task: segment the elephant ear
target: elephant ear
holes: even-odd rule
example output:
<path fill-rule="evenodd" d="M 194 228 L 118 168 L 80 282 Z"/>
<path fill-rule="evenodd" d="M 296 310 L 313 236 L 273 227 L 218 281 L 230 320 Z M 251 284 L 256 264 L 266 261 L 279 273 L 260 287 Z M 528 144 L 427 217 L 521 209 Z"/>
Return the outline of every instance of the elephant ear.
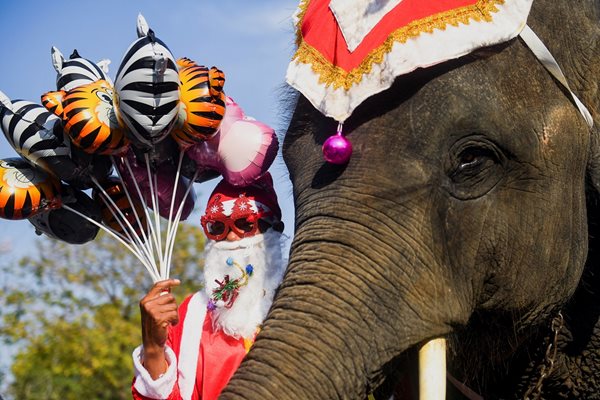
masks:
<path fill-rule="evenodd" d="M 587 170 L 588 190 L 595 193 L 587 193 L 594 198 L 600 199 L 600 85 L 597 83 L 600 82 L 600 44 L 600 40 L 591 40 L 600 37 L 600 26 L 596 20 L 589 21 L 579 25 L 586 33 L 582 36 L 590 40 L 579 40 L 575 41 L 575 46 L 569 50 L 570 54 L 576 55 L 577 59 L 572 63 L 579 66 L 579 72 L 573 72 L 573 76 L 579 75 L 580 78 L 578 87 L 581 98 L 592 115 L 594 124 L 591 130 L 590 146 Z M 600 201 L 588 201 L 588 211 L 594 211 L 594 214 L 600 216 Z"/>
<path fill-rule="evenodd" d="M 591 67 L 588 73 L 587 82 L 593 82 L 591 94 L 588 107 L 591 114 L 594 120 L 594 125 L 591 130 L 590 149 L 589 159 L 587 169 L 588 180 L 594 190 L 597 197 L 600 198 L 600 86 L 596 83 L 600 81 L 600 63 L 594 63 Z M 591 59 L 598 60 L 600 57 L 600 43 L 597 43 L 593 51 L 594 57 Z M 597 206 L 600 214 L 600 202 Z"/>
<path fill-rule="evenodd" d="M 600 199 L 600 84 L 600 63 L 596 60 L 600 59 L 600 40 L 596 40 L 600 35 L 600 26 L 593 14 L 582 9 L 577 11 L 577 16 L 570 18 L 565 15 L 574 15 L 572 8 L 568 2 L 547 3 L 555 5 L 561 10 L 556 9 L 549 13 L 541 0 L 533 3 L 533 9 L 540 7 L 539 12 L 532 12 L 527 24 L 537 33 L 553 55 L 557 60 L 567 79 L 571 89 L 591 114 L 593 121 L 593 126 L 590 130 L 591 137 L 587 170 L 588 190 L 596 193 Z M 572 37 L 566 38 L 563 32 L 573 32 Z M 595 10 L 597 6 L 590 3 L 589 7 Z M 561 25 L 562 29 L 555 29 L 556 24 Z M 593 202 L 599 204 L 598 208 L 600 213 L 600 202 Z"/>
<path fill-rule="evenodd" d="M 597 121 L 593 128 L 591 133 L 590 148 L 590 152 L 588 164 L 587 169 L 588 179 L 591 186 L 598 196 L 600 196 L 600 130 Z"/>

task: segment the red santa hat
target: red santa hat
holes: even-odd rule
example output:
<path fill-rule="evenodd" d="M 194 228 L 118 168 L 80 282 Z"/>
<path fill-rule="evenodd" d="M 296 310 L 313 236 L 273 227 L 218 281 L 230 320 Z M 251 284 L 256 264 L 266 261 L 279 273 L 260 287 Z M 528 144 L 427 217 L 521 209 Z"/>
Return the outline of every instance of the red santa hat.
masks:
<path fill-rule="evenodd" d="M 209 199 L 203 220 L 207 219 L 211 220 L 220 219 L 224 217 L 235 219 L 243 217 L 255 216 L 264 219 L 281 221 L 281 212 L 273 185 L 273 181 L 271 176 L 268 172 L 250 186 L 240 187 L 233 186 L 223 179 L 214 189 Z"/>

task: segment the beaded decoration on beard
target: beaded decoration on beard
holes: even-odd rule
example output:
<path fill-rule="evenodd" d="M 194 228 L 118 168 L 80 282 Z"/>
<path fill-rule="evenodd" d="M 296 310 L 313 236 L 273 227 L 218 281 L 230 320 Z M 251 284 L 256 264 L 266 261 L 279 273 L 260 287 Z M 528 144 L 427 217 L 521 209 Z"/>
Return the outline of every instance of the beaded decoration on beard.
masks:
<path fill-rule="evenodd" d="M 282 234 L 269 228 L 267 232 L 233 242 L 223 241 L 211 241 L 206 244 L 204 273 L 205 291 L 209 299 L 208 308 L 211 313 L 213 328 L 217 331 L 221 329 L 228 335 L 238 338 L 251 338 L 262 323 L 271 305 L 274 293 L 281 281 L 286 266 L 282 254 Z"/>

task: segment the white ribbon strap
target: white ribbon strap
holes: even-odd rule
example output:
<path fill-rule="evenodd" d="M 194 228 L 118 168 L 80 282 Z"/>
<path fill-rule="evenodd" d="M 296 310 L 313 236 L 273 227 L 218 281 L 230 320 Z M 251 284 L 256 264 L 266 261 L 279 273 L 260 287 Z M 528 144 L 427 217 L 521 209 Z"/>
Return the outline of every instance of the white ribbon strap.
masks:
<path fill-rule="evenodd" d="M 593 119 L 589 111 L 573 92 L 570 88 L 566 79 L 562 71 L 557 62 L 550 52 L 544 44 L 528 25 L 525 25 L 520 34 L 520 36 L 525 43 L 542 64 L 570 93 L 576 105 L 590 128 L 593 128 Z"/>

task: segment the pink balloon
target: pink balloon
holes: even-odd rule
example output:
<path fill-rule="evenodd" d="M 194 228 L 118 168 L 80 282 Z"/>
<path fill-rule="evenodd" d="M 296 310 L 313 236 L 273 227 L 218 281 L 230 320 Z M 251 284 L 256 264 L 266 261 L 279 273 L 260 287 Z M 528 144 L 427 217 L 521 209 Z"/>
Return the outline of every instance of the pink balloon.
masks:
<path fill-rule="evenodd" d="M 137 189 L 134 187 L 136 182 L 146 203 L 149 208 L 153 209 L 153 203 L 151 190 L 151 186 L 156 191 L 158 199 L 158 211 L 160 216 L 167 219 L 169 218 L 173 193 L 176 187 L 175 199 L 172 214 L 173 219 L 183 201 L 183 197 L 192 182 L 180 175 L 177 185 L 175 185 L 176 171 L 176 166 L 169 164 L 164 164 L 151 174 L 156 175 L 156 187 L 154 180 L 151 183 L 148 174 L 147 167 L 143 164 L 138 162 L 131 149 L 126 156 L 130 166 L 132 175 L 122 159 L 117 163 L 117 167 L 122 176 L 127 189 L 131 195 L 137 197 Z M 181 220 L 185 220 L 193 210 L 195 202 L 195 191 L 191 189 L 184 202 L 181 216 Z"/>
<path fill-rule="evenodd" d="M 222 167 L 218 151 L 220 136 L 220 132 L 216 132 L 218 133 L 210 139 L 192 146 L 185 153 L 197 164 L 199 172 L 211 169 L 221 172 Z"/>
<path fill-rule="evenodd" d="M 279 144 L 274 130 L 265 124 L 246 116 L 243 111 L 230 97 L 226 97 L 226 111 L 219 132 L 211 139 L 191 147 L 187 152 L 188 157 L 195 161 L 200 171 L 211 169 L 217 170 L 228 183 L 237 186 L 246 186 L 251 184 L 261 177 L 269 169 L 277 154 Z"/>
<path fill-rule="evenodd" d="M 229 96 L 225 96 L 225 103 L 226 107 L 224 117 L 221 122 L 220 129 L 222 131 L 228 131 L 233 123 L 239 120 L 244 119 L 245 114 L 239 105 Z"/>

